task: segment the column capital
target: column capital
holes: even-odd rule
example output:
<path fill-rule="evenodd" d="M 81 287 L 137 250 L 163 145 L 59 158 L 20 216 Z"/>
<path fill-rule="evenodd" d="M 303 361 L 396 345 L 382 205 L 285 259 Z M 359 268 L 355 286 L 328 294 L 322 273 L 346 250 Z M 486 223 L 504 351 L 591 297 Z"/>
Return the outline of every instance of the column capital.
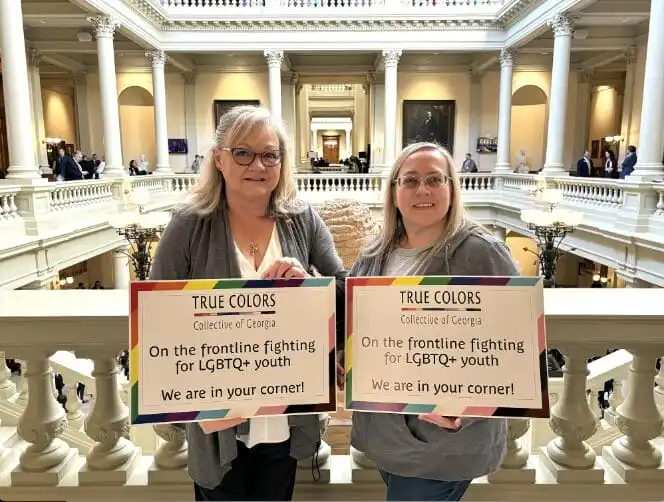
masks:
<path fill-rule="evenodd" d="M 381 55 L 383 60 L 386 67 L 397 66 L 400 58 L 402 54 L 402 50 L 383 50 Z"/>
<path fill-rule="evenodd" d="M 282 50 L 272 50 L 268 49 L 264 51 L 264 55 L 267 61 L 268 67 L 275 67 L 280 68 L 284 58 L 284 54 Z"/>
<path fill-rule="evenodd" d="M 549 27 L 553 30 L 555 36 L 571 36 L 573 32 L 573 23 L 571 17 L 565 13 L 559 13 L 549 20 L 548 23 Z"/>
<path fill-rule="evenodd" d="M 368 83 L 363 83 L 362 86 L 363 91 L 365 95 L 369 95 L 370 91 L 370 89 L 371 85 Z"/>
<path fill-rule="evenodd" d="M 191 85 L 195 84 L 196 78 L 196 73 L 194 72 L 183 72 L 182 74 L 185 86 L 186 85 Z"/>
<path fill-rule="evenodd" d="M 114 33 L 116 29 L 120 26 L 120 23 L 110 16 L 106 15 L 101 15 L 97 16 L 87 17 L 88 22 L 92 23 L 94 27 L 95 31 L 95 35 L 97 38 L 104 37 L 108 37 L 113 38 Z"/>
<path fill-rule="evenodd" d="M 578 82 L 581 83 L 589 83 L 592 79 L 593 73 L 592 69 L 587 71 L 582 71 L 578 73 Z"/>
<path fill-rule="evenodd" d="M 480 84 L 482 81 L 483 74 L 481 71 L 474 68 L 471 68 L 469 72 L 471 83 L 472 84 Z"/>
<path fill-rule="evenodd" d="M 303 84 L 299 82 L 298 81 L 295 85 L 295 91 L 298 96 L 301 92 L 303 88 Z"/>
<path fill-rule="evenodd" d="M 636 63 L 638 54 L 638 51 L 636 46 L 633 45 L 626 49 L 625 54 L 626 63 L 627 65 L 634 64 Z"/>
<path fill-rule="evenodd" d="M 87 82 L 87 71 L 83 71 L 74 75 L 73 79 L 74 83 L 74 85 L 78 86 L 79 85 L 85 85 Z"/>
<path fill-rule="evenodd" d="M 37 67 L 38 68 L 43 61 L 42 55 L 37 50 L 33 49 L 28 49 L 26 54 L 27 58 L 27 62 L 29 66 Z"/>
<path fill-rule="evenodd" d="M 513 67 L 516 53 L 513 49 L 505 48 L 501 50 L 499 57 L 500 67 Z"/>
<path fill-rule="evenodd" d="M 161 50 L 155 50 L 153 51 L 147 51 L 145 54 L 146 59 L 151 63 L 152 67 L 162 67 L 166 64 L 167 56 L 165 52 Z"/>
<path fill-rule="evenodd" d="M 298 83 L 299 81 L 299 75 L 297 72 L 289 71 L 282 75 L 282 83 L 289 85 L 294 85 Z"/>

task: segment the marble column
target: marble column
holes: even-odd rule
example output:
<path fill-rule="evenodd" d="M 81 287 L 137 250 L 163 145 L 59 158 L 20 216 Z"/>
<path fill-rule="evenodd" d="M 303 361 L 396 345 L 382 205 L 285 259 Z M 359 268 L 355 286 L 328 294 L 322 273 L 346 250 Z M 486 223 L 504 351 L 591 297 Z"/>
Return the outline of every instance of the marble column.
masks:
<path fill-rule="evenodd" d="M 197 140 L 196 109 L 196 97 L 195 95 L 196 73 L 183 73 L 184 87 L 185 128 L 185 133 L 188 145 L 187 163 L 187 167 L 191 166 L 194 160 L 195 155 L 200 154 Z M 216 130 L 217 124 L 214 125 Z"/>
<path fill-rule="evenodd" d="M 47 150 L 45 140 L 46 137 L 45 130 L 40 70 L 39 68 L 42 61 L 41 55 L 36 50 L 30 50 L 27 57 L 29 64 L 28 70 L 31 87 L 32 109 L 35 143 L 35 148 L 36 160 L 38 168 L 48 167 L 48 161 Z"/>
<path fill-rule="evenodd" d="M 469 73 L 470 93 L 469 118 L 469 128 L 467 153 L 475 154 L 477 147 L 477 139 L 481 136 L 482 102 L 482 73 L 474 70 Z M 475 160 L 479 170 L 482 170 L 481 160 L 482 156 L 476 154 Z"/>
<path fill-rule="evenodd" d="M 402 54 L 401 50 L 387 50 L 382 52 L 382 55 L 385 67 L 385 77 L 384 112 L 385 116 L 384 131 L 384 147 L 383 164 L 386 168 L 392 165 L 396 157 L 396 129 L 398 86 L 398 77 L 397 68 L 399 60 Z"/>
<path fill-rule="evenodd" d="M 632 118 L 634 107 L 634 91 L 636 71 L 637 54 L 637 50 L 636 46 L 631 46 L 625 51 L 626 72 L 624 92 L 620 135 L 623 140 L 620 156 L 623 160 L 626 155 L 626 147 L 631 144 Z"/>
<path fill-rule="evenodd" d="M 34 139 L 35 135 L 32 125 L 30 94 L 21 1 L 0 1 L 0 47 L 2 47 L 2 60 L 3 86 L 9 159 L 9 165 L 6 178 L 13 182 L 30 183 L 42 179 L 35 162 Z"/>
<path fill-rule="evenodd" d="M 514 51 L 507 49 L 503 49 L 500 54 L 499 59 L 501 68 L 499 99 L 498 139 L 496 163 L 493 170 L 495 172 L 511 172 L 510 151 L 511 118 L 514 56 Z"/>
<path fill-rule="evenodd" d="M 639 131 L 639 141 L 637 151 L 638 159 L 630 178 L 634 181 L 646 181 L 661 178 L 664 173 L 664 167 L 662 163 L 662 155 L 664 151 L 664 99 L 664 32 L 661 28 L 664 22 L 664 1 L 652 1 L 651 6 L 646 57 L 641 119 Z"/>
<path fill-rule="evenodd" d="M 311 129 L 311 151 L 316 152 L 317 150 L 317 137 L 318 129 L 312 128 Z"/>
<path fill-rule="evenodd" d="M 87 19 L 94 25 L 97 44 L 101 109 L 101 117 L 103 128 L 103 136 L 106 165 L 103 175 L 106 178 L 121 177 L 127 172 L 123 166 L 118 99 L 115 65 L 113 38 L 115 29 L 120 25 L 110 16 L 101 15 Z"/>
<path fill-rule="evenodd" d="M 166 99 L 165 76 L 164 69 L 167 57 L 164 51 L 157 50 L 146 53 L 146 57 L 151 64 L 152 68 L 154 111 L 156 146 L 156 162 L 155 173 L 160 174 L 166 174 L 173 173 L 169 159 Z"/>
<path fill-rule="evenodd" d="M 281 119 L 282 115 L 281 94 L 281 66 L 284 56 L 283 51 L 279 50 L 265 50 L 264 55 L 267 61 L 268 66 L 269 84 L 269 97 L 271 114 L 275 117 Z"/>
<path fill-rule="evenodd" d="M 130 277 L 130 259 L 126 253 L 128 248 L 123 248 L 113 251 L 114 289 L 129 289 Z"/>
<path fill-rule="evenodd" d="M 298 133 L 297 129 L 295 89 L 299 76 L 296 72 L 291 72 L 282 80 L 281 85 L 282 119 L 287 131 L 287 138 L 286 147 L 289 164 L 291 168 L 299 164 L 299 160 L 296 160 L 296 144 Z"/>
<path fill-rule="evenodd" d="M 573 28 L 570 18 L 564 14 L 557 14 L 549 23 L 554 33 L 554 47 L 551 83 L 547 140 L 546 157 L 543 174 L 551 175 L 568 173 L 563 160 L 566 123 L 567 101 L 569 81 L 570 53 Z"/>
<path fill-rule="evenodd" d="M 75 87 L 74 91 L 77 131 L 77 141 L 80 149 L 87 154 L 97 153 L 92 151 L 92 147 L 90 135 L 90 122 L 87 87 L 87 73 L 83 73 L 75 76 L 74 81 Z"/>
<path fill-rule="evenodd" d="M 345 142 L 346 154 L 346 158 L 350 157 L 353 153 L 352 143 L 351 136 L 351 129 L 346 127 L 345 132 Z"/>

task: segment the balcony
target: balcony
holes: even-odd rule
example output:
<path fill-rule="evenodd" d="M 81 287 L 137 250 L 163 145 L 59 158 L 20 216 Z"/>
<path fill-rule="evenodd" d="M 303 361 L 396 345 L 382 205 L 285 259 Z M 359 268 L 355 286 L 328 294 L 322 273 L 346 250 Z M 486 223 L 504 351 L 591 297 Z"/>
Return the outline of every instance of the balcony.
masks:
<path fill-rule="evenodd" d="M 518 2 L 514 0 L 150 0 L 153 6 L 167 18 L 174 21 L 221 20 L 246 20 L 285 18 L 294 20 L 301 19 L 310 19 L 333 18 L 338 15 L 347 16 L 352 19 L 401 17 L 428 19 L 492 19 Z"/>
<path fill-rule="evenodd" d="M 143 189 L 151 194 L 150 210 L 168 209 L 177 203 L 196 183 L 197 175 L 175 174 L 116 179 L 54 183 L 26 187 L 3 185 L 0 190 L 0 288 L 17 288 L 92 257 L 122 246 L 123 242 L 107 221 L 122 205 L 129 190 Z M 621 180 L 566 177 L 548 178 L 547 184 L 562 191 L 564 208 L 584 212 L 584 223 L 563 242 L 562 249 L 613 268 L 627 276 L 664 287 L 664 274 L 661 264 L 664 260 L 664 183 L 637 184 Z M 520 219 L 520 210 L 532 204 L 532 199 L 526 191 L 534 189 L 539 183 L 533 175 L 480 173 L 461 175 L 461 185 L 466 206 L 471 216 L 485 224 L 498 226 L 529 237 L 531 233 Z M 355 174 L 340 172 L 309 173 L 301 172 L 294 175 L 300 198 L 316 205 L 334 198 L 355 199 L 369 206 L 379 218 L 386 182 L 381 173 Z"/>
<path fill-rule="evenodd" d="M 187 444 L 182 435 L 168 426 L 127 426 L 126 381 L 117 372 L 114 356 L 127 345 L 128 305 L 127 290 L 72 290 L 68 291 L 0 291 L 0 378 L 0 499 L 81 502 L 98 499 L 134 502 L 149 500 L 191 500 L 191 482 L 186 474 Z M 656 371 L 656 360 L 664 354 L 663 290 L 577 289 L 545 291 L 546 326 L 549 347 L 559 348 L 566 356 L 565 378 L 550 378 L 551 419 L 511 420 L 507 456 L 500 471 L 491 476 L 475 480 L 465 500 L 660 500 L 664 487 L 661 438 L 664 397 L 664 370 Z M 297 479 L 296 500 L 384 500 L 384 490 L 377 471 L 361 452 L 334 444 L 334 453 L 323 443 L 318 458 L 320 470 L 312 470 L 311 458 L 301 462 Z M 51 370 L 63 373 L 70 397 L 67 413 L 55 400 Z M 27 371 L 15 382 L 9 380 L 4 365 L 4 356 L 22 360 Z M 325 434 L 328 441 L 347 436 L 348 420 L 333 419 Z M 93 395 L 91 405 L 82 406 L 74 396 L 76 381 L 84 382 Z M 615 380 L 608 408 L 599 409 L 596 397 L 609 379 Z M 620 349 L 606 356 L 607 349 Z M 588 363 L 589 358 L 605 356 Z"/>

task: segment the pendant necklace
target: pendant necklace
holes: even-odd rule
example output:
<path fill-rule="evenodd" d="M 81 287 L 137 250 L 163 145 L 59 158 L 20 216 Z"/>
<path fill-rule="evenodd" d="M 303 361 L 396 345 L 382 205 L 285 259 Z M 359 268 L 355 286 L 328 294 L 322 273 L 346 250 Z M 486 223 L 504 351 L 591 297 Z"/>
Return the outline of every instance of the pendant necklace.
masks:
<path fill-rule="evenodd" d="M 257 245 L 256 241 L 250 241 L 249 244 L 249 252 L 252 257 L 256 255 L 258 253 L 259 249 L 258 244 Z"/>

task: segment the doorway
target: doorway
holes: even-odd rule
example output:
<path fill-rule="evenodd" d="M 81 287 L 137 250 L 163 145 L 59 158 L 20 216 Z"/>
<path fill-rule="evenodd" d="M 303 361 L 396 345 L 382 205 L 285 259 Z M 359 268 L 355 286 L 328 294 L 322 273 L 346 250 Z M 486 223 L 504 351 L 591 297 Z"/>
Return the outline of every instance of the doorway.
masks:
<path fill-rule="evenodd" d="M 327 160 L 331 164 L 337 164 L 339 161 L 339 136 L 323 136 L 323 158 Z"/>

